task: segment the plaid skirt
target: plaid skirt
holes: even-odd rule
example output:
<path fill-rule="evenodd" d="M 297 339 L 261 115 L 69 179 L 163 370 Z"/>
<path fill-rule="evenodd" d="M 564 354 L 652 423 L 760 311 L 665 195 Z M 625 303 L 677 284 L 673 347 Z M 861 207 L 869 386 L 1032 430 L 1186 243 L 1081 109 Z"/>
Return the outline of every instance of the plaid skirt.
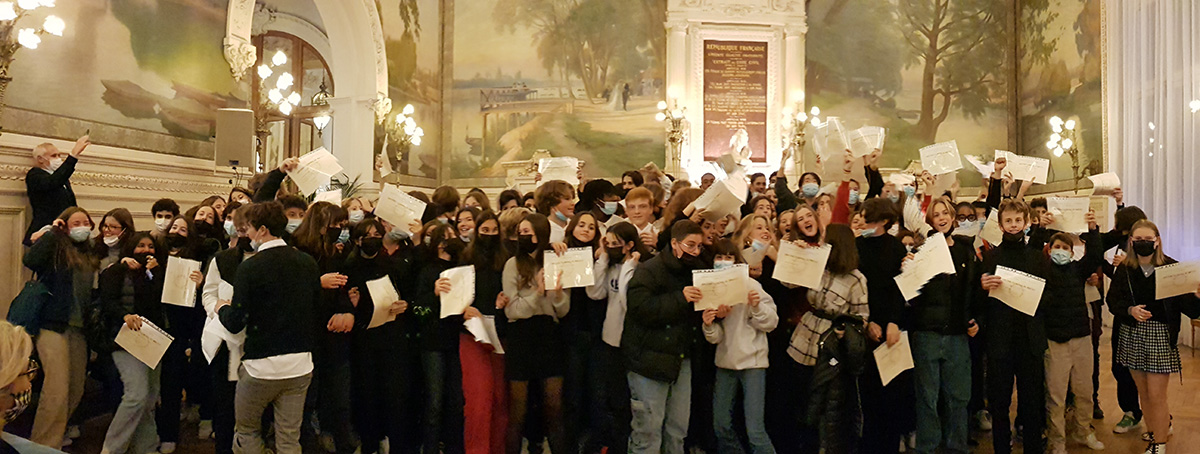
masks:
<path fill-rule="evenodd" d="M 1171 343 L 1169 329 L 1166 324 L 1156 321 L 1136 322 L 1132 325 L 1121 325 L 1120 339 L 1115 353 L 1117 362 L 1130 369 L 1150 373 L 1168 374 L 1181 372 L 1181 362 L 1177 346 Z"/>

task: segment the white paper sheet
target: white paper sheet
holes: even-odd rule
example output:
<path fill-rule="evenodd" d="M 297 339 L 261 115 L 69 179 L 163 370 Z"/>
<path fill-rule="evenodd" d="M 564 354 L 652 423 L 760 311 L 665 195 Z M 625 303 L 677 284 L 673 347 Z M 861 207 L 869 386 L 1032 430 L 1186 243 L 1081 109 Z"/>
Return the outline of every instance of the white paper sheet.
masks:
<path fill-rule="evenodd" d="M 898 173 L 893 173 L 888 177 L 888 181 L 892 183 L 897 186 L 901 186 L 910 185 L 915 182 L 915 177 L 907 173 L 897 172 Z"/>
<path fill-rule="evenodd" d="M 389 314 L 390 307 L 395 301 L 400 301 L 400 297 L 388 276 L 385 276 L 378 279 L 366 282 L 367 289 L 372 299 L 374 306 L 373 314 L 368 326 L 368 329 L 377 327 L 395 320 L 396 316 Z"/>
<path fill-rule="evenodd" d="M 385 183 L 374 209 L 374 215 L 406 230 L 412 221 L 420 223 L 427 204 L 404 192 L 397 186 Z"/>
<path fill-rule="evenodd" d="M 1090 197 L 1047 197 L 1047 209 L 1054 214 L 1055 222 L 1052 227 L 1057 230 L 1070 233 L 1080 234 L 1088 232 L 1086 216 L 1090 208 Z"/>
<path fill-rule="evenodd" d="M 1015 180 L 1026 181 L 1030 181 L 1037 184 L 1046 184 L 1050 164 L 1049 159 L 1006 153 L 1007 163 L 1004 172 L 1012 175 Z"/>
<path fill-rule="evenodd" d="M 200 271 L 201 263 L 197 261 L 172 256 L 168 258 L 161 303 L 187 307 L 194 307 L 196 302 L 196 295 L 197 283 L 191 280 L 190 273 Z"/>
<path fill-rule="evenodd" d="M 451 284 L 451 291 L 440 296 L 441 304 L 440 318 L 444 318 L 462 314 L 466 308 L 472 304 L 475 294 L 475 272 L 473 266 L 469 265 L 449 269 L 441 273 L 440 277 L 450 278 Z"/>
<path fill-rule="evenodd" d="M 245 331 L 235 334 L 228 331 L 216 316 L 207 319 L 202 331 L 201 342 L 202 351 L 207 361 L 211 364 L 219 350 L 220 345 L 224 342 L 230 353 L 228 361 L 229 367 L 226 379 L 230 381 L 238 381 L 238 367 L 244 354 Z"/>
<path fill-rule="evenodd" d="M 823 161 L 828 161 L 830 157 L 849 148 L 849 144 L 844 126 L 838 117 L 829 116 L 822 125 L 817 127 L 816 137 L 813 139 L 814 151 Z"/>
<path fill-rule="evenodd" d="M 940 274 L 956 274 L 955 266 L 944 235 L 938 232 L 929 237 L 918 253 L 914 254 L 913 260 L 907 263 L 902 273 L 894 278 L 906 301 L 910 301 L 921 293 L 922 287 L 931 279 Z"/>
<path fill-rule="evenodd" d="M 776 266 L 772 277 L 779 281 L 811 289 L 819 288 L 831 250 L 831 246 L 827 244 L 820 247 L 803 248 L 788 241 L 780 244 Z"/>
<path fill-rule="evenodd" d="M 718 309 L 720 305 L 733 306 L 746 303 L 748 295 L 749 265 L 739 264 L 724 269 L 718 270 L 713 269 L 693 270 L 693 285 L 701 290 L 702 299 L 694 305 L 694 310 Z"/>
<path fill-rule="evenodd" d="M 1194 294 L 1200 286 L 1200 260 L 1190 262 L 1180 262 L 1155 268 L 1156 292 L 1156 299 L 1163 299 L 1181 295 Z"/>
<path fill-rule="evenodd" d="M 627 219 L 623 218 L 619 216 L 613 215 L 604 224 L 605 227 L 610 229 L 614 226 L 622 222 L 628 222 Z"/>
<path fill-rule="evenodd" d="M 128 353 L 152 368 L 157 368 L 161 359 L 173 340 L 172 336 L 145 318 L 140 316 L 142 325 L 138 331 L 131 330 L 123 323 L 115 339 L 115 343 L 124 349 Z"/>
<path fill-rule="evenodd" d="M 988 296 L 998 299 L 1014 309 L 1031 316 L 1035 316 L 1045 285 L 1045 280 L 1024 272 L 998 265 L 995 275 L 1002 278 L 1002 284 L 997 288 L 990 291 Z"/>
<path fill-rule="evenodd" d="M 557 288 L 558 282 L 558 272 L 562 272 L 562 281 L 564 289 L 590 286 L 594 284 L 594 259 L 592 247 L 569 248 L 561 257 L 553 250 L 544 251 L 543 264 L 544 281 L 547 289 Z"/>
<path fill-rule="evenodd" d="M 492 345 L 496 354 L 505 354 L 496 328 L 494 315 L 473 318 L 464 322 L 465 327 L 474 337 L 476 341 Z"/>
<path fill-rule="evenodd" d="M 983 226 L 979 237 L 986 241 L 993 246 L 997 246 L 1003 241 L 1003 231 L 999 222 L 999 210 L 992 210 Z"/>
<path fill-rule="evenodd" d="M 982 158 L 970 155 L 964 156 L 964 158 L 971 164 L 973 168 L 985 178 L 990 176 L 994 170 L 994 162 L 984 162 Z"/>
<path fill-rule="evenodd" d="M 342 189 L 336 189 L 329 191 L 321 192 L 316 195 L 313 202 L 328 202 L 340 206 L 343 199 L 342 194 Z"/>
<path fill-rule="evenodd" d="M 876 149 L 882 149 L 886 133 L 885 129 L 881 127 L 871 126 L 865 126 L 856 130 L 847 133 L 847 139 L 854 158 L 861 158 L 871 153 Z"/>
<path fill-rule="evenodd" d="M 556 157 L 539 159 L 538 170 L 542 177 L 538 182 L 539 187 L 547 181 L 558 180 L 565 181 L 573 186 L 578 186 L 579 182 L 578 176 L 579 162 L 577 158 L 571 157 Z"/>
<path fill-rule="evenodd" d="M 1114 189 L 1121 187 L 1121 182 L 1119 177 L 1117 174 L 1109 172 L 1096 175 L 1092 175 L 1087 178 L 1093 182 L 1093 195 L 1107 196 L 1112 194 Z"/>
<path fill-rule="evenodd" d="M 928 171 L 933 175 L 940 175 L 952 172 L 963 168 L 962 161 L 956 141 L 952 141 L 939 143 L 927 146 L 920 149 L 921 162 L 923 169 Z"/>
<path fill-rule="evenodd" d="M 882 383 L 885 386 L 902 372 L 914 368 L 914 364 L 908 332 L 903 330 L 900 334 L 900 340 L 894 345 L 890 347 L 885 343 L 881 345 L 874 350 L 874 357 L 879 370 Z"/>
<path fill-rule="evenodd" d="M 289 176 L 305 195 L 310 195 L 316 192 L 320 187 L 329 185 L 331 177 L 343 171 L 336 157 L 322 147 L 303 155 L 299 159 L 299 163 L 296 169 L 289 173 Z"/>
<path fill-rule="evenodd" d="M 745 248 L 742 252 L 743 259 L 749 266 L 756 266 L 761 264 L 770 246 L 755 241 L 750 247 Z"/>
<path fill-rule="evenodd" d="M 737 191 L 737 184 L 730 184 L 731 178 L 716 182 L 691 204 L 697 210 L 706 209 L 705 218 L 714 222 L 730 214 L 739 213 L 741 207 L 745 202 L 746 193 L 744 189 Z"/>

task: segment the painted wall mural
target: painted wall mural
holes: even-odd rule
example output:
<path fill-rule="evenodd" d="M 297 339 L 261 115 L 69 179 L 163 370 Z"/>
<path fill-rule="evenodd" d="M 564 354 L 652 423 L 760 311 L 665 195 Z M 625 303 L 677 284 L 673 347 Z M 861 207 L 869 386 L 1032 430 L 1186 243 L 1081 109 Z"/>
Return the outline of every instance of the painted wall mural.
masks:
<path fill-rule="evenodd" d="M 389 168 L 390 174 L 384 180 L 396 183 L 403 175 L 439 179 L 437 150 L 441 150 L 442 99 L 441 66 L 442 53 L 441 36 L 441 2 L 437 0 L 375 0 L 382 24 L 388 62 L 389 96 L 393 102 L 393 110 L 383 124 L 376 126 L 374 151 L 376 158 Z M 413 118 L 424 132 L 421 144 L 416 146 L 406 146 L 399 140 L 402 130 L 395 122 L 395 117 L 410 103 L 414 108 Z"/>
<path fill-rule="evenodd" d="M 651 161 L 664 164 L 664 127 L 654 120 L 657 102 L 664 99 L 665 32 L 666 0 L 462 0 L 454 2 L 453 87 L 445 92 L 450 97 L 447 107 L 452 108 L 449 141 L 445 146 L 445 168 L 450 179 L 504 177 L 501 162 L 527 159 L 540 148 L 558 156 L 573 156 L 587 162 L 588 175 L 612 177 Z"/>
<path fill-rule="evenodd" d="M 245 107 L 250 86 L 234 81 L 222 53 L 221 41 L 224 34 L 227 0 L 74 0 L 59 2 L 52 11 L 34 11 L 38 17 L 53 13 L 63 18 L 68 25 L 64 38 L 45 41 L 40 49 L 21 52 L 13 66 L 14 79 L 7 92 L 7 104 L 16 109 L 183 138 L 208 141 L 215 131 L 215 108 Z M 37 134 L 47 131 L 28 131 L 20 121 L 5 125 L 6 130 Z"/>

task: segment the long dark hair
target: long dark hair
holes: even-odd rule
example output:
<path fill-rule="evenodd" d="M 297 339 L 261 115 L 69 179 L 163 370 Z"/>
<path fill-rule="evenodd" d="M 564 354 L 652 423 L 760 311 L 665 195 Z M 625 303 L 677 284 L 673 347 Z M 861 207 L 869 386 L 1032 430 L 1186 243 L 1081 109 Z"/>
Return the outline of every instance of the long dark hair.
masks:
<path fill-rule="evenodd" d="M 575 215 L 568 224 L 566 228 L 566 242 L 569 247 L 591 247 L 594 252 L 601 244 L 600 238 L 601 238 L 600 226 L 596 216 L 590 211 L 583 211 L 575 214 Z M 590 242 L 584 242 L 579 240 L 575 237 L 574 233 L 583 216 L 591 217 L 596 230 L 595 234 Z"/>
<path fill-rule="evenodd" d="M 348 214 L 340 206 L 327 202 L 321 201 L 310 205 L 301 224 L 292 235 L 293 243 L 298 249 L 311 255 L 318 261 L 332 257 L 338 254 L 337 249 L 333 242 L 327 240 L 326 235 L 330 226 L 347 221 Z"/>
<path fill-rule="evenodd" d="M 531 213 L 521 222 L 529 222 L 534 232 L 534 236 L 537 242 L 537 246 L 532 256 L 520 253 L 515 254 L 519 278 L 518 282 L 520 288 L 530 287 L 535 281 L 536 273 L 542 269 L 543 265 L 544 252 L 549 245 L 550 228 L 548 218 L 540 213 Z"/>
<path fill-rule="evenodd" d="M 852 272 L 858 268 L 859 259 L 854 232 L 845 224 L 832 224 L 825 230 L 825 240 L 832 248 L 825 268 L 832 274 L 844 274 Z"/>
<path fill-rule="evenodd" d="M 637 251 L 641 256 L 640 260 L 645 261 L 652 257 L 653 253 L 645 244 L 641 242 L 636 227 L 632 224 L 624 221 L 608 228 L 607 233 L 611 233 L 619 239 L 627 244 L 632 243 L 633 245 L 631 252 Z M 610 266 L 615 264 L 610 263 Z"/>
<path fill-rule="evenodd" d="M 103 227 L 107 219 L 111 217 L 117 221 L 121 226 L 123 230 L 120 236 L 116 247 L 120 250 L 130 239 L 132 235 L 136 232 L 132 215 L 126 208 L 115 208 L 104 215 L 97 227 L 100 233 L 99 241 L 94 246 L 94 253 L 96 257 L 103 257 L 108 255 L 109 248 L 103 241 Z"/>
<path fill-rule="evenodd" d="M 159 247 L 152 236 L 147 232 L 136 232 L 121 246 L 120 253 L 120 258 L 128 258 L 133 256 L 138 243 L 143 239 L 150 239 L 153 245 L 154 251 L 151 255 L 157 255 Z"/>
<path fill-rule="evenodd" d="M 478 214 L 475 223 L 476 227 L 472 234 L 472 241 L 467 245 L 462 258 L 462 263 L 468 263 L 478 268 L 490 269 L 494 271 L 502 271 L 506 262 L 510 256 L 510 252 L 503 246 L 503 236 L 500 232 L 500 225 L 498 216 L 492 210 L 484 210 Z M 497 237 L 494 250 L 489 251 L 478 251 L 479 227 L 486 221 L 494 221 L 497 225 Z"/>
<path fill-rule="evenodd" d="M 52 240 L 57 242 L 55 262 L 55 268 L 59 270 L 66 268 L 84 271 L 92 271 L 99 267 L 98 257 L 91 253 L 91 248 L 88 242 L 76 243 L 68 236 L 70 228 L 66 227 L 63 234 L 56 234 L 48 231 L 47 235 L 52 235 Z M 78 207 L 69 207 L 61 213 L 57 219 L 61 220 L 66 224 L 75 213 L 83 213 L 87 218 L 90 224 L 94 229 L 95 225 L 90 215 L 85 209 Z"/>

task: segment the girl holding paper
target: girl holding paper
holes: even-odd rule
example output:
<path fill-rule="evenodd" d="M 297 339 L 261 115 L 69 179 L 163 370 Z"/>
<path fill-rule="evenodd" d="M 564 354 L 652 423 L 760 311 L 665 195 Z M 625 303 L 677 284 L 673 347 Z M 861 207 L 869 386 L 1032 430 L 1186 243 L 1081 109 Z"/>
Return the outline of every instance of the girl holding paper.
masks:
<path fill-rule="evenodd" d="M 505 264 L 502 276 L 504 294 L 510 299 L 503 309 L 509 321 L 506 354 L 506 375 L 509 379 L 510 391 L 509 421 L 507 439 L 509 454 L 519 454 L 521 450 L 521 433 L 525 423 L 528 386 L 530 381 L 541 381 L 544 394 L 543 407 L 552 453 L 569 453 L 562 418 L 562 405 L 563 367 L 566 355 L 559 320 L 567 314 L 569 307 L 569 293 L 563 290 L 560 281 L 554 289 L 548 287 L 543 274 L 542 265 L 544 254 L 550 248 L 550 221 L 543 215 L 535 213 L 525 218 L 518 226 L 518 253 Z"/>
<path fill-rule="evenodd" d="M 470 333 L 460 332 L 459 350 L 463 375 L 465 453 L 470 454 L 503 454 L 507 448 L 505 441 L 508 422 L 508 393 L 504 367 L 504 356 L 497 353 L 497 347 L 479 341 Z M 475 274 L 475 297 L 471 305 L 465 309 L 464 320 L 482 317 L 493 317 L 494 323 L 501 325 L 506 322 L 497 307 L 505 298 L 502 293 L 502 274 L 504 265 L 511 256 L 501 241 L 500 224 L 496 214 L 487 209 L 478 215 L 473 239 L 464 252 L 462 263 L 473 266 Z"/>
<path fill-rule="evenodd" d="M 162 444 L 159 451 L 166 453 L 173 452 L 179 439 L 180 417 L 184 387 L 188 388 L 189 404 L 200 405 L 201 420 L 211 422 L 211 406 L 210 402 L 211 380 L 205 379 L 211 376 L 209 365 L 202 355 L 187 356 L 187 350 L 200 351 L 199 341 L 207 315 L 201 303 L 191 307 L 168 305 L 162 309 L 168 322 L 164 329 L 175 338 L 163 357 L 161 366 L 161 405 L 157 413 L 159 434 Z M 211 256 L 220 250 L 220 241 L 198 233 L 196 223 L 202 222 L 211 211 L 207 206 L 202 210 L 193 207 L 183 216 L 176 216 L 171 222 L 164 240 L 166 247 L 157 248 L 160 263 L 165 267 L 169 267 L 169 256 L 201 262 L 201 270 L 192 272 L 188 277 L 198 285 L 202 284 Z M 197 290 L 196 299 L 201 299 Z"/>
<path fill-rule="evenodd" d="M 462 371 L 459 355 L 459 333 L 463 325 L 463 317 L 456 315 L 441 318 L 441 295 L 450 292 L 449 279 L 441 278 L 441 273 L 457 266 L 464 246 L 452 225 L 434 222 L 426 227 L 428 243 L 417 247 L 421 250 L 416 254 L 423 266 L 418 275 L 415 313 L 420 323 L 421 364 L 424 374 L 425 412 L 423 420 L 423 452 L 438 452 L 439 441 L 445 443 L 445 454 L 462 454 L 464 450 L 464 404 L 462 390 Z"/>
<path fill-rule="evenodd" d="M 577 212 L 568 225 L 566 243 L 569 248 L 590 248 L 594 260 L 594 286 L 570 288 L 570 309 L 561 322 L 564 338 L 567 345 L 566 367 L 564 381 L 564 414 L 566 418 L 568 440 L 571 444 L 586 440 L 590 446 L 585 446 L 585 453 L 600 452 L 597 438 L 600 404 L 597 399 L 601 382 L 596 353 L 606 306 L 603 281 L 596 279 L 607 266 L 607 259 L 601 246 L 600 225 L 593 210 Z"/>
<path fill-rule="evenodd" d="M 99 279 L 99 292 L 104 315 L 111 323 L 105 326 L 119 327 L 122 323 L 131 330 L 141 330 L 143 317 L 161 328 L 167 326 L 161 303 L 164 269 L 155 258 L 155 242 L 147 232 L 133 234 L 121 252 L 121 261 L 102 272 Z M 160 368 L 148 366 L 115 344 L 112 356 L 120 375 L 124 390 L 121 402 L 108 428 L 102 450 L 107 453 L 124 453 L 128 451 L 143 453 L 155 452 L 158 442 L 157 428 L 154 416 L 154 408 L 158 398 Z M 114 330 L 109 337 L 117 336 Z"/>
<path fill-rule="evenodd" d="M 1147 220 L 1135 222 L 1131 229 L 1126 258 L 1116 269 L 1107 297 L 1111 313 L 1124 322 L 1121 339 L 1114 356 L 1119 363 L 1129 368 L 1136 383 L 1148 432 L 1149 444 L 1145 452 L 1149 454 L 1166 454 L 1166 444 L 1170 436 L 1170 427 L 1168 403 L 1168 386 L 1170 374 L 1182 372 L 1177 345 L 1181 314 L 1185 314 L 1191 318 L 1200 318 L 1200 288 L 1193 294 L 1185 294 L 1161 299 L 1157 298 L 1156 268 L 1177 262 L 1163 253 L 1162 242 L 1157 225 Z"/>

